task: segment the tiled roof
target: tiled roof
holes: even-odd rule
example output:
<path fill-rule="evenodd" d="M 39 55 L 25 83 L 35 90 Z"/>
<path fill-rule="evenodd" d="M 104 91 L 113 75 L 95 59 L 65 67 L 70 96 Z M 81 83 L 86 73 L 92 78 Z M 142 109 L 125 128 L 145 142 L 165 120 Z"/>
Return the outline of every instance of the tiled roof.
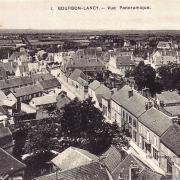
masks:
<path fill-rule="evenodd" d="M 113 180 L 119 180 L 119 176 L 120 177 L 124 179 L 125 179 L 129 177 L 129 169 L 132 164 L 136 166 L 139 170 L 139 172 L 141 172 L 138 177 L 138 179 L 151 180 L 159 180 L 163 177 L 159 174 L 154 172 L 139 159 L 131 154 L 129 154 L 117 167 L 112 173 L 113 177 Z M 133 171 L 131 170 L 132 174 L 131 172 L 132 176 L 131 179 L 135 179 L 135 177 L 133 175 Z"/>
<path fill-rule="evenodd" d="M 99 81 L 95 80 L 93 82 L 89 84 L 89 88 L 95 91 L 100 85 L 101 85 Z"/>
<path fill-rule="evenodd" d="M 179 96 L 178 92 L 174 91 L 170 92 L 172 91 L 164 91 L 162 92 L 160 93 L 162 94 L 156 94 L 157 99 L 161 100 L 159 101 L 164 101 L 165 104 L 172 103 L 180 103 L 180 94 Z"/>
<path fill-rule="evenodd" d="M 134 116 L 139 117 L 145 110 L 145 103 L 149 100 L 140 94 L 135 90 L 134 89 L 132 90 L 130 86 L 125 85 L 125 86 L 118 91 L 112 96 L 112 100 L 116 102 L 116 103 L 120 105 L 134 115 Z M 128 91 L 132 91 L 131 90 L 133 91 L 133 95 L 130 97 L 128 97 Z"/>
<path fill-rule="evenodd" d="M 136 64 L 132 61 L 130 56 L 118 56 L 116 60 L 116 63 L 118 67 L 121 66 L 127 66 L 134 65 Z"/>
<path fill-rule="evenodd" d="M 26 167 L 25 164 L 22 163 L 16 159 L 8 153 L 2 149 L 0 147 L 0 175 L 13 174 L 13 172 L 16 172 L 22 170 Z"/>
<path fill-rule="evenodd" d="M 36 93 L 44 91 L 43 90 L 41 86 L 42 85 L 36 84 L 34 85 L 30 85 L 18 88 L 12 89 L 11 92 L 16 96 L 14 97 L 19 97 L 27 95 L 35 94 Z"/>
<path fill-rule="evenodd" d="M 88 152 L 88 151 L 73 147 L 70 147 L 68 148 L 58 155 L 53 159 L 51 160 L 59 169 L 64 170 L 70 169 L 83 165 L 87 164 L 93 161 L 97 161 L 98 159 L 98 157 Z"/>
<path fill-rule="evenodd" d="M 105 164 L 107 168 L 110 172 L 111 174 L 117 166 L 122 162 L 123 158 L 120 152 L 116 147 L 112 145 L 104 154 L 102 154 L 103 161 Z"/>
<path fill-rule="evenodd" d="M 60 82 L 56 79 L 58 78 L 55 78 L 51 79 L 40 81 L 40 83 L 44 90 L 52 89 L 53 88 L 57 88 L 61 86 Z"/>
<path fill-rule="evenodd" d="M 124 104 L 125 100 L 126 101 L 128 97 L 128 91 L 132 90 L 131 89 L 131 87 L 127 85 L 124 86 L 119 90 L 112 95 L 111 99 L 116 102 L 116 103 L 120 105 Z"/>
<path fill-rule="evenodd" d="M 102 61 L 95 58 L 96 59 L 81 59 L 73 60 L 73 62 L 69 61 L 68 65 L 67 63 L 67 68 L 80 68 L 95 67 L 105 67 L 105 65 Z"/>
<path fill-rule="evenodd" d="M 78 82 L 83 85 L 87 86 L 88 84 L 86 75 L 80 70 L 79 69 L 75 69 L 71 74 L 69 77 L 71 79 Z"/>
<path fill-rule="evenodd" d="M 63 96 L 58 96 L 57 99 L 57 107 L 59 110 L 71 101 L 67 96 L 61 97 Z"/>
<path fill-rule="evenodd" d="M 14 88 L 20 86 L 31 84 L 34 82 L 30 79 L 30 78 L 26 76 L 27 77 L 21 77 L 13 78 L 5 80 L 0 80 L 0 89 L 7 89 Z"/>
<path fill-rule="evenodd" d="M 179 140 L 180 134 L 180 126 L 176 124 L 174 124 L 170 127 L 169 127 L 167 131 L 162 135 L 161 140 L 162 143 L 173 152 L 179 157 L 180 157 L 180 138 Z"/>
<path fill-rule="evenodd" d="M 39 73 L 41 74 L 35 74 L 31 75 L 31 79 L 34 81 L 42 81 L 52 79 L 55 77 L 51 74 L 49 73 L 42 74 L 44 73 Z"/>
<path fill-rule="evenodd" d="M 13 141 L 12 138 L 12 134 L 10 130 L 8 129 L 10 128 L 4 127 L 0 127 L 0 146 L 1 148 L 7 144 L 11 143 Z"/>
<path fill-rule="evenodd" d="M 176 106 L 166 106 L 162 108 L 166 111 L 165 114 L 166 112 L 171 116 L 176 116 L 180 114 L 180 105 Z"/>
<path fill-rule="evenodd" d="M 159 136 L 160 136 L 172 125 L 172 121 L 171 118 L 166 115 L 160 111 L 153 107 L 151 108 L 144 113 L 139 117 L 139 121 L 148 128 L 152 131 Z"/>
<path fill-rule="evenodd" d="M 35 104 L 37 106 L 43 105 L 56 103 L 57 102 L 56 97 L 57 99 L 57 94 L 52 94 L 54 95 L 47 95 L 39 97 L 33 98 L 31 101 L 31 103 Z"/>
<path fill-rule="evenodd" d="M 105 168 L 100 165 L 101 164 L 97 162 L 94 162 L 78 167 L 68 170 L 62 171 L 58 171 L 56 175 L 56 173 L 54 173 L 44 176 L 39 177 L 34 179 L 35 180 L 70 180 L 110 180 L 110 179 L 107 172 Z"/>

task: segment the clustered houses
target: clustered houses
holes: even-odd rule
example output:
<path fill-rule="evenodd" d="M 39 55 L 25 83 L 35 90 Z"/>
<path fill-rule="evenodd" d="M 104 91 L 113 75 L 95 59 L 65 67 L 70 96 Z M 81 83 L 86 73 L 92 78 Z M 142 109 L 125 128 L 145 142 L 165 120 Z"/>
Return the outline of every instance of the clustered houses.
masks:
<path fill-rule="evenodd" d="M 132 147 L 148 157 L 154 165 L 163 169 L 165 174 L 169 177 L 169 173 L 171 174 L 171 178 L 175 178 L 179 177 L 180 169 L 179 165 L 180 161 L 179 156 L 179 140 L 176 139 L 177 145 L 174 140 L 171 145 L 171 143 L 167 136 L 172 136 L 175 138 L 176 135 L 178 136 L 180 126 L 175 122 L 177 122 L 175 118 L 179 118 L 176 116 L 172 117 L 159 110 L 160 109 L 154 107 L 158 100 L 149 99 L 145 97 L 135 90 L 129 86 L 125 85 L 125 86 L 111 96 L 111 120 L 112 122 L 116 121 L 122 129 L 128 130 L 130 138 L 130 143 Z M 172 104 L 175 105 L 174 101 L 179 101 L 176 99 L 171 99 Z M 175 128 L 177 131 L 175 135 L 170 133 L 175 132 Z M 176 158 L 173 159 L 173 153 Z M 168 140 L 166 142 L 166 137 Z"/>

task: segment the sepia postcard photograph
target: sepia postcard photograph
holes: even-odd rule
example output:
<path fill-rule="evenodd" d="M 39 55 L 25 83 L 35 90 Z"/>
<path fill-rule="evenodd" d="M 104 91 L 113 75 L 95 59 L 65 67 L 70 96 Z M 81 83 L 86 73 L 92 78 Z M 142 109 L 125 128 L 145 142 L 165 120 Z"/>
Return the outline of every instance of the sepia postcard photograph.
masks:
<path fill-rule="evenodd" d="M 180 180 L 180 0 L 0 0 L 0 180 Z"/>

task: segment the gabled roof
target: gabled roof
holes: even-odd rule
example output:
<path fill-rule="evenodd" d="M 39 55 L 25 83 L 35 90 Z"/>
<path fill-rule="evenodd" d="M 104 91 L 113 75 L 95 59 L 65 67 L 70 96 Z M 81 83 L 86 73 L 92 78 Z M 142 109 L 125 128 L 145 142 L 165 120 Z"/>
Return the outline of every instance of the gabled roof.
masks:
<path fill-rule="evenodd" d="M 52 94 L 54 95 L 45 95 L 40 97 L 36 97 L 31 100 L 31 102 L 37 106 L 45 105 L 49 104 L 53 104 L 57 102 L 56 97 L 57 99 L 57 94 Z"/>
<path fill-rule="evenodd" d="M 119 90 L 112 95 L 111 99 L 116 102 L 116 103 L 120 105 L 125 104 L 123 103 L 127 100 L 128 96 L 128 91 L 132 90 L 130 86 L 126 85 L 124 86 Z"/>
<path fill-rule="evenodd" d="M 73 147 L 70 147 L 68 148 L 58 155 L 53 159 L 51 160 L 59 169 L 64 170 L 70 169 L 84 165 L 89 163 L 93 161 L 97 161 L 98 159 L 98 157 L 92 154 L 85 150 Z"/>
<path fill-rule="evenodd" d="M 49 73 L 44 73 L 46 74 L 42 73 L 39 74 L 35 73 L 37 74 L 32 74 L 31 77 L 32 80 L 35 81 L 42 81 L 52 79 L 55 77 L 53 75 Z"/>
<path fill-rule="evenodd" d="M 122 161 L 124 157 L 123 157 L 121 153 L 116 147 L 112 145 L 106 152 L 102 154 L 103 161 L 105 164 L 107 168 L 110 172 L 111 174 L 115 169 Z"/>
<path fill-rule="evenodd" d="M 42 85 L 36 84 L 34 85 L 30 85 L 18 88 L 11 89 L 12 95 L 13 93 L 16 98 L 19 97 L 27 95 L 36 94 L 34 93 L 42 92 L 43 90 L 41 86 Z"/>
<path fill-rule="evenodd" d="M 2 148 L 7 144 L 8 144 L 12 143 L 13 139 L 12 141 L 12 134 L 9 128 L 5 127 L 0 127 L 0 147 Z"/>
<path fill-rule="evenodd" d="M 110 179 L 107 172 L 105 168 L 101 166 L 101 164 L 97 162 L 92 162 L 85 165 L 68 170 L 63 171 L 59 171 L 56 173 L 54 173 L 47 175 L 35 178 L 34 180 L 57 180 L 58 177 L 58 180 L 110 180 Z"/>
<path fill-rule="evenodd" d="M 44 80 L 39 82 L 43 88 L 45 90 L 46 90 L 59 87 L 61 86 L 60 82 L 56 79 L 58 78 L 51 78 L 53 79 Z"/>
<path fill-rule="evenodd" d="M 15 88 L 15 87 L 31 84 L 33 84 L 33 82 L 29 77 L 25 76 L 26 77 L 9 78 L 11 79 L 4 80 L 0 80 L 0 89 L 3 89 L 1 90 L 6 89 Z"/>
<path fill-rule="evenodd" d="M 180 126 L 176 124 L 173 124 L 172 126 L 168 128 L 166 132 L 162 135 L 161 140 L 161 142 L 175 154 L 179 157 L 180 157 L 180 138 L 179 140 L 180 134 Z"/>
<path fill-rule="evenodd" d="M 160 111 L 153 107 L 152 107 L 141 115 L 138 120 L 145 126 L 152 131 L 157 135 L 160 137 L 172 124 L 172 122 L 171 118 Z"/>
<path fill-rule="evenodd" d="M 10 175 L 14 173 L 15 172 L 22 170 L 26 167 L 25 164 L 21 163 L 20 161 L 16 159 L 8 153 L 2 149 L 0 147 L 0 163 L 1 161 L 0 166 L 0 176 L 3 175 L 10 174 Z"/>
<path fill-rule="evenodd" d="M 59 110 L 67 104 L 70 103 L 71 99 L 70 101 L 70 97 L 69 99 L 65 94 L 65 96 L 59 95 L 57 98 L 57 107 Z"/>
<path fill-rule="evenodd" d="M 129 86 L 127 85 L 126 85 L 119 90 L 120 91 L 115 92 L 113 96 L 112 95 L 112 100 L 116 102 L 116 103 L 120 105 L 136 117 L 139 117 L 145 110 L 145 103 L 149 100 L 143 96 Z M 128 91 L 132 91 L 133 93 L 134 94 L 130 97 L 128 97 Z"/>
<path fill-rule="evenodd" d="M 162 177 L 163 176 L 153 171 L 145 164 L 139 159 L 131 154 L 129 154 L 117 167 L 112 173 L 113 177 L 113 180 L 119 180 L 119 176 L 120 177 L 124 179 L 129 177 L 129 169 L 132 164 L 138 168 L 140 173 L 138 177 L 138 179 L 151 180 L 160 180 Z M 133 179 L 136 177 L 132 175 L 135 174 L 133 172 L 132 168 L 131 170 L 131 174 L 132 176 L 131 179 Z"/>
<path fill-rule="evenodd" d="M 95 80 L 89 84 L 89 88 L 93 90 L 94 92 L 101 84 L 99 81 Z"/>
<path fill-rule="evenodd" d="M 116 63 L 118 67 L 121 66 L 127 66 L 134 65 L 136 64 L 132 61 L 130 56 L 118 56 L 116 59 Z"/>
<path fill-rule="evenodd" d="M 67 65 L 67 68 L 86 68 L 90 67 L 88 68 L 93 67 L 93 68 L 96 67 L 104 67 L 105 69 L 105 64 L 100 60 L 96 58 L 89 59 L 85 59 L 81 58 L 83 59 L 74 59 L 73 62 L 69 61 Z"/>
<path fill-rule="evenodd" d="M 75 69 L 71 74 L 69 77 L 71 79 L 78 82 L 83 85 L 86 86 L 88 85 L 87 78 L 85 74 L 80 70 L 79 69 Z"/>
<path fill-rule="evenodd" d="M 164 104 L 175 103 L 180 103 L 180 94 L 179 96 L 178 92 L 174 91 L 164 91 L 159 94 L 156 94 L 157 99 L 161 100 L 159 101 L 164 101 Z"/>

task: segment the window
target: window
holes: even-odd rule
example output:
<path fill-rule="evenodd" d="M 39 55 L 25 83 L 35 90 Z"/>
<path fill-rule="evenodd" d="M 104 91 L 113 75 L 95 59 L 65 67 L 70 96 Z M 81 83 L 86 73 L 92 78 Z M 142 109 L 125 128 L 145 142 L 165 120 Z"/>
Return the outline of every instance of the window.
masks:
<path fill-rule="evenodd" d="M 137 127 L 137 123 L 135 119 L 133 119 L 133 127 L 137 128 L 135 127 Z"/>
<path fill-rule="evenodd" d="M 125 119 L 125 112 L 123 110 L 123 119 Z"/>
<path fill-rule="evenodd" d="M 167 172 L 172 174 L 172 163 L 168 158 L 167 161 Z"/>
<path fill-rule="evenodd" d="M 128 114 L 126 112 L 126 122 L 128 122 Z"/>
<path fill-rule="evenodd" d="M 147 131 L 146 136 L 147 141 L 150 141 L 150 133 L 151 132 Z"/>
<path fill-rule="evenodd" d="M 158 159 L 158 152 L 154 147 L 153 149 L 153 156 L 157 161 Z"/>
<path fill-rule="evenodd" d="M 133 117 L 129 116 L 129 124 L 132 124 L 132 118 Z"/>
<path fill-rule="evenodd" d="M 154 146 L 158 147 L 157 146 L 157 139 L 155 135 L 154 137 Z"/>
<path fill-rule="evenodd" d="M 144 126 L 140 125 L 140 130 L 139 130 L 142 135 L 143 133 L 143 127 Z"/>
<path fill-rule="evenodd" d="M 133 131 L 133 139 L 136 143 L 137 141 L 137 132 L 135 131 Z"/>

